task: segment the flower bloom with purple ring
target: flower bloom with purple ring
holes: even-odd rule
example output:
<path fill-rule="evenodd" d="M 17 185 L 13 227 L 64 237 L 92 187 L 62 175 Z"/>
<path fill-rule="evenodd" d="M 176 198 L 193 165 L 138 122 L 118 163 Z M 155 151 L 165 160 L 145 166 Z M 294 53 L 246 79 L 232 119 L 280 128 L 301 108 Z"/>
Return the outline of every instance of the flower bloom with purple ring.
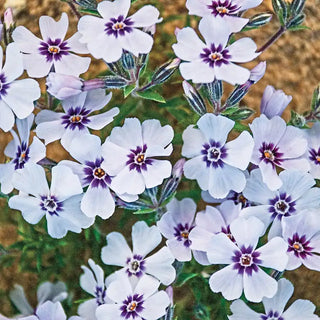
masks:
<path fill-rule="evenodd" d="M 223 264 L 227 266 L 212 274 L 209 280 L 210 289 L 214 292 L 221 292 L 224 297 L 228 300 L 233 300 L 238 298 L 244 293 L 247 300 L 254 302 L 260 302 L 264 296 L 270 298 L 275 295 L 278 286 L 277 281 L 260 268 L 260 266 L 282 271 L 286 268 L 288 260 L 286 243 L 282 238 L 278 237 L 273 238 L 266 244 L 256 249 L 260 237 L 264 234 L 265 228 L 264 224 L 258 219 L 254 217 L 246 219 L 240 217 L 233 221 L 230 226 L 231 233 L 234 238 L 234 243 L 223 233 L 216 234 L 212 236 L 207 251 L 207 255 L 208 259 L 211 264 Z"/>
<path fill-rule="evenodd" d="M 102 261 L 107 265 L 114 265 L 122 267 L 116 274 L 127 276 L 134 284 L 142 277 L 146 275 L 153 278 L 159 279 L 163 284 L 168 285 L 175 279 L 176 272 L 172 264 L 174 262 L 174 258 L 167 246 L 162 248 L 151 256 L 145 257 L 158 246 L 162 240 L 160 232 L 156 226 L 148 227 L 144 221 L 141 221 L 134 224 L 132 228 L 132 238 L 133 250 L 131 250 L 122 234 L 114 231 L 106 236 L 107 245 L 102 248 L 101 255 Z"/>
<path fill-rule="evenodd" d="M 183 62 L 179 65 L 180 73 L 185 80 L 191 80 L 195 83 L 210 83 L 216 80 L 222 80 L 234 84 L 243 84 L 250 78 L 250 71 L 235 64 L 236 62 L 244 63 L 252 60 L 259 55 L 256 51 L 257 47 L 251 38 L 243 38 L 235 42 L 229 46 L 227 46 L 231 31 L 227 23 L 221 17 L 213 18 L 209 16 L 205 16 L 199 23 L 199 30 L 205 41 L 205 43 L 201 40 L 193 29 L 189 27 L 178 31 L 177 34 L 177 43 L 172 46 L 176 56 L 187 62 Z"/>
<path fill-rule="evenodd" d="M 91 59 L 88 57 L 81 57 L 74 54 L 72 52 L 83 54 L 88 53 L 86 45 L 79 42 L 80 34 L 76 33 L 70 38 L 66 40 L 65 39 L 69 23 L 67 13 L 62 13 L 60 20 L 56 22 L 54 19 L 48 16 L 41 16 L 39 22 L 42 39 L 37 37 L 23 26 L 18 26 L 13 32 L 12 37 L 22 53 L 24 66 L 29 76 L 38 78 L 46 76 L 51 71 L 53 71 L 67 75 L 79 76 L 79 74 L 86 72 L 89 66 Z"/>
<path fill-rule="evenodd" d="M 127 17 L 131 4 L 131 0 L 116 0 L 114 1 L 103 1 L 98 4 L 97 9 L 102 18 L 93 16 L 86 15 L 80 18 L 78 25 L 78 29 L 82 36 L 80 41 L 86 44 L 90 53 L 97 59 L 104 59 L 107 63 L 111 63 L 120 59 L 124 49 L 136 56 L 149 53 L 153 44 L 153 37 L 149 34 L 137 28 L 145 27 L 149 27 L 161 21 L 159 18 L 159 12 L 154 6 L 148 5 L 144 6 L 131 16 Z"/>

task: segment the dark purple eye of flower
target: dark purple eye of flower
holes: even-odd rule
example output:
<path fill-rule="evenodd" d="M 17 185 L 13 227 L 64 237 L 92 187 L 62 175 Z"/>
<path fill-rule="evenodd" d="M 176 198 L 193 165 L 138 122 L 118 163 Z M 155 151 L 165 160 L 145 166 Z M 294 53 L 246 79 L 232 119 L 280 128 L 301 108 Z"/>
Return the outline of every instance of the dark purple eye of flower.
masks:
<path fill-rule="evenodd" d="M 68 109 L 67 113 L 61 117 L 62 121 L 62 124 L 64 124 L 66 129 L 68 128 L 72 130 L 76 129 L 83 130 L 90 121 L 87 116 L 92 111 L 89 109 L 84 108 L 86 107 L 70 107 L 72 108 Z"/>
<path fill-rule="evenodd" d="M 142 256 L 136 254 L 132 257 L 127 259 L 126 263 L 128 267 L 127 267 L 126 271 L 129 277 L 133 275 L 139 277 L 143 275 L 145 268 L 145 261 L 144 261 Z"/>
<path fill-rule="evenodd" d="M 63 202 L 58 202 L 58 199 L 54 196 L 41 196 L 41 199 L 42 201 L 40 205 L 41 209 L 45 211 L 51 215 L 55 215 L 59 216 L 59 212 L 63 211 Z"/>
<path fill-rule="evenodd" d="M 111 182 L 111 178 L 101 167 L 101 163 L 103 162 L 103 158 L 99 158 L 94 161 L 86 161 L 85 163 L 86 167 L 83 170 L 85 175 L 84 182 L 84 183 L 89 184 L 91 184 L 91 187 L 95 188 L 99 187 L 106 188 Z"/>
<path fill-rule="evenodd" d="M 315 249 L 309 246 L 310 242 L 309 240 L 308 242 L 306 235 L 299 236 L 296 232 L 292 237 L 293 238 L 288 238 L 288 242 L 289 246 L 288 248 L 288 252 L 293 252 L 296 257 L 299 258 L 306 259 L 308 255 L 309 256 L 312 255 L 312 250 Z"/>
<path fill-rule="evenodd" d="M 117 17 L 119 18 L 111 18 L 109 22 L 105 24 L 105 28 L 104 31 L 105 31 L 107 35 L 112 35 L 117 38 L 119 35 L 124 37 L 125 33 L 130 33 L 133 29 L 132 27 L 134 23 L 130 18 L 125 18 L 121 15 Z"/>
<path fill-rule="evenodd" d="M 316 165 L 320 165 L 320 148 L 319 146 L 318 150 L 311 148 L 313 149 L 309 149 L 309 159 L 315 163 Z"/>
<path fill-rule="evenodd" d="M 190 227 L 188 223 L 184 224 L 179 223 L 178 225 L 174 227 L 174 235 L 178 241 L 183 241 L 184 246 L 186 247 L 190 247 L 191 243 L 192 243 L 190 239 L 189 238 L 189 234 L 194 227 L 193 225 L 190 225 Z"/>
<path fill-rule="evenodd" d="M 282 193 L 273 199 L 270 199 L 269 202 L 270 206 L 269 210 L 272 214 L 271 218 L 274 219 L 277 217 L 280 221 L 281 220 L 283 216 L 289 216 L 296 211 L 295 206 L 296 204 L 294 200 L 293 202 L 291 196 L 287 196 L 286 193 Z"/>
<path fill-rule="evenodd" d="M 134 319 L 139 317 L 139 313 L 144 309 L 143 305 L 144 301 L 143 299 L 143 295 L 135 294 L 132 296 L 128 296 L 126 300 L 123 301 L 123 305 L 120 308 L 121 312 L 121 316 L 125 319 Z"/>
<path fill-rule="evenodd" d="M 284 318 L 282 317 L 280 317 L 280 313 L 277 311 L 272 311 L 272 310 L 268 312 L 269 313 L 265 315 L 261 315 L 260 318 L 263 320 L 284 320 Z"/>
<path fill-rule="evenodd" d="M 2 74 L 1 72 L 0 77 L 0 101 L 3 95 L 4 97 L 7 93 L 7 89 L 11 86 L 8 84 L 6 84 L 6 78 L 3 72 Z"/>
<path fill-rule="evenodd" d="M 275 165 L 281 165 L 283 158 L 282 160 L 283 153 L 279 152 L 279 148 L 272 143 L 269 143 L 263 142 L 262 146 L 259 149 L 261 155 L 259 159 L 262 160 L 267 163 L 271 163 L 273 167 L 274 169 L 275 167 Z"/>
<path fill-rule="evenodd" d="M 209 143 L 205 143 L 201 152 L 204 156 L 203 157 L 203 161 L 205 161 L 207 165 L 207 167 L 210 167 L 210 165 L 215 168 L 219 167 L 223 167 L 224 164 L 222 160 L 224 158 L 227 156 L 226 148 L 223 145 L 221 148 L 221 144 L 210 139 Z"/>
<path fill-rule="evenodd" d="M 222 45 L 219 44 L 216 48 L 215 44 L 211 44 L 210 48 L 204 48 L 202 54 L 201 52 L 200 57 L 204 62 L 209 64 L 209 66 L 213 68 L 215 66 L 219 67 L 223 64 L 228 64 L 231 57 L 229 53 L 228 49 L 223 49 Z"/>
<path fill-rule="evenodd" d="M 103 288 L 97 286 L 96 289 L 95 294 L 96 298 L 96 302 L 98 306 L 99 306 L 105 303 L 106 290 Z"/>
<path fill-rule="evenodd" d="M 145 143 L 142 148 L 139 146 L 136 147 L 136 149 L 130 149 L 131 153 L 126 156 L 130 159 L 125 163 L 130 166 L 129 167 L 130 171 L 135 169 L 139 172 L 141 172 L 141 170 L 147 170 L 147 165 L 151 165 L 152 163 L 152 159 L 150 159 L 146 158 L 145 154 L 147 149 L 147 145 Z"/>
<path fill-rule="evenodd" d="M 235 251 L 232 260 L 235 263 L 233 268 L 238 271 L 239 274 L 243 274 L 245 272 L 250 276 L 252 275 L 253 271 L 257 272 L 258 268 L 257 264 L 259 264 L 263 261 L 257 258 L 260 256 L 260 253 L 252 250 L 254 249 L 250 246 L 246 248 L 246 247 L 242 246 L 239 251 Z"/>
<path fill-rule="evenodd" d="M 226 15 L 230 15 L 235 14 L 239 11 L 240 7 L 235 4 L 232 4 L 232 0 L 214 0 L 208 7 L 211 11 L 212 14 L 216 16 L 218 15 L 222 16 Z"/>
<path fill-rule="evenodd" d="M 30 159 L 29 154 L 29 149 L 26 142 L 22 142 L 20 146 L 18 146 L 15 159 L 14 158 L 13 162 L 15 165 L 15 170 L 24 168 L 25 163 Z"/>
<path fill-rule="evenodd" d="M 230 225 L 226 226 L 228 227 L 223 227 L 221 228 L 221 232 L 225 233 L 229 239 L 233 242 L 236 242 L 231 232 Z"/>
<path fill-rule="evenodd" d="M 48 62 L 52 62 L 53 60 L 57 61 L 61 60 L 61 59 L 63 55 L 67 55 L 69 54 L 68 50 L 71 48 L 68 45 L 67 41 L 62 41 L 61 39 L 57 39 L 53 40 L 49 38 L 46 42 L 42 41 L 40 44 L 39 50 L 40 54 L 45 55 L 46 57 L 46 61 Z"/>

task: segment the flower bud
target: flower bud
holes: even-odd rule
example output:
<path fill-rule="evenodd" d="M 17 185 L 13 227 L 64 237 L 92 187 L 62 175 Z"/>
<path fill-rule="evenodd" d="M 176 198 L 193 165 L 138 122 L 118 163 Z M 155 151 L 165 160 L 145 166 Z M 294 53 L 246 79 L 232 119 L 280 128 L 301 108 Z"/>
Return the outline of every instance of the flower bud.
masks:
<path fill-rule="evenodd" d="M 183 84 L 184 94 L 185 92 L 185 97 L 187 100 L 189 104 L 194 111 L 201 116 L 205 114 L 206 112 L 206 107 L 204 102 L 201 96 L 200 95 L 193 86 L 188 83 L 188 82 L 184 80 L 182 84 Z"/>
<path fill-rule="evenodd" d="M 10 8 L 10 7 L 6 9 L 4 13 L 4 23 L 6 30 L 8 30 L 13 27 L 14 27 L 13 13 L 12 8 Z"/>
<path fill-rule="evenodd" d="M 291 11 L 291 13 L 297 15 L 301 13 L 304 7 L 306 0 L 293 0 L 290 7 Z"/>
<path fill-rule="evenodd" d="M 181 179 L 181 178 L 183 174 L 183 168 L 186 161 L 184 158 L 182 158 L 178 160 L 173 167 L 172 171 L 172 175 L 173 177 Z"/>
<path fill-rule="evenodd" d="M 261 14 L 254 15 L 254 16 L 250 18 L 250 20 L 246 26 L 244 27 L 249 28 L 257 28 L 265 25 L 270 22 L 272 18 L 272 14 L 266 13 L 259 13 Z"/>
<path fill-rule="evenodd" d="M 170 300 L 170 304 L 172 305 L 174 304 L 173 301 L 173 290 L 172 286 L 168 286 L 165 290 L 168 295 Z"/>
<path fill-rule="evenodd" d="M 123 67 L 127 70 L 131 70 L 135 68 L 135 62 L 132 54 L 128 52 L 124 52 L 121 58 L 121 60 Z"/>
<path fill-rule="evenodd" d="M 287 96 L 282 90 L 275 90 L 271 85 L 267 86 L 263 94 L 260 107 L 260 112 L 264 114 L 270 119 L 276 115 L 281 116 L 284 110 L 293 98 L 291 96 Z"/>
<path fill-rule="evenodd" d="M 103 78 L 104 80 L 104 85 L 105 88 L 109 88 L 113 89 L 122 88 L 128 85 L 128 81 L 125 79 L 121 77 L 113 76 L 107 76 Z"/>
<path fill-rule="evenodd" d="M 74 0 L 76 4 L 77 3 L 80 6 L 86 9 L 88 9 L 95 10 L 97 7 L 97 1 L 95 0 Z"/>
<path fill-rule="evenodd" d="M 151 81 L 154 85 L 157 85 L 162 83 L 166 81 L 175 71 L 179 66 L 181 60 L 178 58 L 176 58 L 171 61 L 169 61 L 162 65 L 153 75 Z"/>
<path fill-rule="evenodd" d="M 206 88 L 207 95 L 209 99 L 213 105 L 216 105 L 216 103 L 220 102 L 223 92 L 222 80 L 214 80 L 213 82 L 204 84 L 205 90 Z"/>
<path fill-rule="evenodd" d="M 299 114 L 296 112 L 292 110 L 291 111 L 291 117 L 290 122 L 293 126 L 301 128 L 305 126 L 306 122 L 306 120 L 304 116 Z"/>
<path fill-rule="evenodd" d="M 252 69 L 251 70 L 249 80 L 253 82 L 254 83 L 258 82 L 264 75 L 266 70 L 266 61 L 262 61 L 264 62 L 261 62 Z"/>
<path fill-rule="evenodd" d="M 77 77 L 69 75 L 67 75 L 56 73 L 51 72 L 47 77 L 46 81 L 47 89 L 48 92 L 55 97 L 60 100 L 63 100 L 67 98 L 78 94 L 82 92 L 83 84 L 83 80 Z"/>

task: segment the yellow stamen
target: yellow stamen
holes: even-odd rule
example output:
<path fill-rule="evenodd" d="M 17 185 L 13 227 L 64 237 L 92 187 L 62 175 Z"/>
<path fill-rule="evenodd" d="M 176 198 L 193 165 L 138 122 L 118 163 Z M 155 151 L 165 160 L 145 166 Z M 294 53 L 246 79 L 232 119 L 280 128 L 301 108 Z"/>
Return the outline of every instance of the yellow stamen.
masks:
<path fill-rule="evenodd" d="M 145 157 L 144 156 L 142 153 L 141 155 L 139 155 L 136 159 L 136 160 L 138 163 L 142 163 L 143 162 Z"/>
<path fill-rule="evenodd" d="M 96 170 L 95 168 L 94 175 L 97 176 L 98 178 L 102 178 L 105 174 L 105 171 L 101 168 L 97 168 Z"/>
<path fill-rule="evenodd" d="M 181 236 L 186 239 L 188 239 L 189 233 L 190 232 L 185 231 L 183 232 L 181 232 Z"/>
<path fill-rule="evenodd" d="M 27 157 L 26 156 L 25 152 L 24 154 L 23 152 L 20 157 L 23 158 Z"/>
<path fill-rule="evenodd" d="M 118 23 L 114 25 L 114 29 L 119 30 L 119 29 L 123 29 L 124 25 L 122 23 Z"/>
<path fill-rule="evenodd" d="M 134 302 L 130 305 L 129 309 L 132 311 L 134 311 L 136 307 L 136 303 Z"/>
<path fill-rule="evenodd" d="M 81 117 L 79 116 L 73 116 L 71 119 L 72 122 L 79 122 L 81 119 Z"/>
<path fill-rule="evenodd" d="M 316 156 L 316 161 L 320 163 L 320 156 Z"/>
<path fill-rule="evenodd" d="M 217 10 L 219 11 L 217 12 L 224 14 L 225 14 L 229 11 L 225 8 L 221 8 Z"/>
<path fill-rule="evenodd" d="M 264 151 L 264 156 L 269 159 L 273 157 L 273 154 L 269 151 Z"/>
<path fill-rule="evenodd" d="M 300 244 L 296 243 L 293 245 L 293 248 L 297 250 L 301 249 L 301 248 Z"/>

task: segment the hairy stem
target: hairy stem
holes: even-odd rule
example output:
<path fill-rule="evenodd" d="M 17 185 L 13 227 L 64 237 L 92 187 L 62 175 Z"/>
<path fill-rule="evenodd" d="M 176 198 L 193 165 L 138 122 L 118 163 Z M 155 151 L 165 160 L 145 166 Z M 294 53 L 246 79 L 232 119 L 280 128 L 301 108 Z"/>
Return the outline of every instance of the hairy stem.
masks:
<path fill-rule="evenodd" d="M 277 40 L 283 35 L 286 31 L 287 30 L 285 26 L 281 26 L 275 34 L 263 45 L 258 49 L 257 50 L 258 53 L 263 52 L 268 48 Z"/>

